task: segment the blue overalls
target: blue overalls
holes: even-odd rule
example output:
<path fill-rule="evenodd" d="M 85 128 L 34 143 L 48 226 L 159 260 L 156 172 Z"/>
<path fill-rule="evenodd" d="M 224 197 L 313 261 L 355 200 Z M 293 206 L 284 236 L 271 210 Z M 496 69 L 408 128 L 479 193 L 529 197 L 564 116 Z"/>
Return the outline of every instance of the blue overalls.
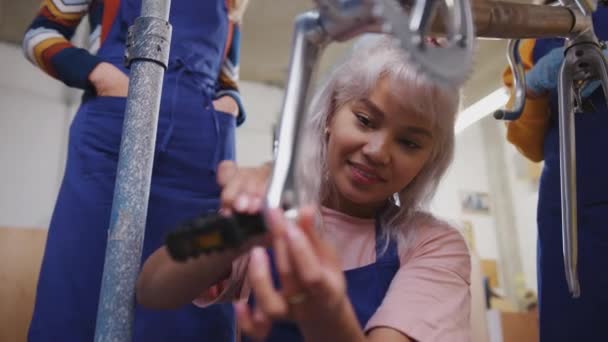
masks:
<path fill-rule="evenodd" d="M 362 267 L 345 271 L 345 275 L 347 283 L 347 292 L 361 327 L 363 328 L 381 304 L 389 287 L 392 280 L 400 267 L 397 244 L 394 240 L 389 241 L 388 247 L 384 252 L 383 250 L 386 241 L 381 238 L 379 224 L 376 220 L 376 242 L 375 247 L 377 258 L 376 262 Z M 296 324 L 292 322 L 284 321 L 274 323 L 266 342 L 291 342 L 304 341 Z M 272 275 L 276 286 L 280 286 L 278 275 L 273 263 Z M 255 305 L 255 301 L 252 295 L 250 301 L 250 305 Z M 242 341 L 247 342 L 252 341 L 248 338 L 243 336 Z"/>
<path fill-rule="evenodd" d="M 575 341 L 602 342 L 608 341 L 608 160 L 608 112 L 601 86 L 590 98 L 598 112 L 579 114 L 575 114 L 576 134 L 576 150 L 578 198 L 578 271 L 581 289 L 581 298 L 571 299 L 566 282 L 562 252 L 561 214 L 560 203 L 560 179 L 557 92 L 551 94 L 551 121 L 544 143 L 544 167 L 541 178 L 537 218 L 538 224 L 538 277 L 540 320 L 540 339 L 544 342 Z M 600 7 L 594 15 L 595 31 L 600 40 L 608 40 L 608 8 Z M 546 39 L 537 41 L 532 57 L 536 61 L 555 47 L 563 46 L 563 39 Z"/>
<path fill-rule="evenodd" d="M 142 261 L 163 243 L 164 236 L 180 222 L 207 211 L 218 209 L 220 190 L 215 181 L 215 169 L 220 160 L 235 158 L 235 119 L 232 115 L 215 111 L 211 105 L 228 33 L 228 18 L 225 0 L 179 0 L 172 3 L 170 18 L 173 30 L 169 65 L 164 79 L 143 255 Z M 50 226 L 38 287 L 35 309 L 29 332 L 29 341 L 81 342 L 93 340 L 112 200 L 126 99 L 115 97 L 99 97 L 86 93 L 70 128 L 67 164 Z M 191 304 L 181 309 L 172 311 L 155 311 L 136 307 L 133 340 L 145 342 L 162 341 L 233 341 L 235 337 L 234 313 L 230 304 L 216 305 L 202 310 Z M 97 55 L 128 73 L 122 63 L 127 29 L 140 14 L 141 0 L 121 0 L 119 12 L 107 37 Z"/>

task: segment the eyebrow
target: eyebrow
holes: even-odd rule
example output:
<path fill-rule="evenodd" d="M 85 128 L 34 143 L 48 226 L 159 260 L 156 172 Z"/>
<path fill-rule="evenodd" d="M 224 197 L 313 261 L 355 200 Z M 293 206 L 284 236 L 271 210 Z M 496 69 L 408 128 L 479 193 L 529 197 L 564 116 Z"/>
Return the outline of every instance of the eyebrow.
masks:
<path fill-rule="evenodd" d="M 416 126 L 406 126 L 405 131 L 411 134 L 422 135 L 432 139 L 432 133 L 427 129 L 422 127 Z M 367 98 L 362 98 L 364 99 L 360 99 L 360 102 L 370 109 L 376 116 L 386 117 L 385 113 L 380 109 L 377 105 Z"/>
<path fill-rule="evenodd" d="M 370 100 L 366 98 L 363 98 L 359 101 L 367 107 L 372 111 L 373 111 L 375 115 L 379 116 L 384 117 L 386 116 L 384 112 L 374 103 Z"/>
<path fill-rule="evenodd" d="M 428 130 L 424 128 L 415 126 L 409 126 L 404 130 L 412 134 L 425 136 L 428 138 L 432 138 L 432 133 Z"/>

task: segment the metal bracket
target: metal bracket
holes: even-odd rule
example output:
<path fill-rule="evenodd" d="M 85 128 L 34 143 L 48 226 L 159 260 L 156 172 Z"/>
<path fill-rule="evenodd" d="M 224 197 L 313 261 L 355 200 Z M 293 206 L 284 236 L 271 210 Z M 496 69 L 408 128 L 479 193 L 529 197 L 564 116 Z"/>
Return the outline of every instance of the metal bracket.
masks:
<path fill-rule="evenodd" d="M 428 76 L 440 82 L 455 85 L 463 85 L 472 72 L 475 47 L 475 40 L 474 23 L 471 4 L 469 0 L 452 1 L 436 0 L 416 0 L 410 12 L 404 11 L 404 6 L 397 0 L 382 0 L 375 6 L 375 11 L 384 18 L 383 32 L 392 34 L 399 39 L 402 48 L 406 51 L 408 59 Z M 442 46 L 435 46 L 427 43 L 427 37 L 432 37 L 430 28 L 432 19 L 436 14 L 443 19 L 442 23 L 445 30 Z"/>
<path fill-rule="evenodd" d="M 172 28 L 168 21 L 154 17 L 138 17 L 132 26 L 128 29 L 128 33 L 126 41 L 125 60 L 125 64 L 128 68 L 134 60 L 146 60 L 155 62 L 167 69 L 169 58 L 170 45 L 169 41 L 172 33 Z"/>
<path fill-rule="evenodd" d="M 577 272 L 578 250 L 578 230 L 575 137 L 574 105 L 573 103 L 576 86 L 580 81 L 601 80 L 605 95 L 608 88 L 608 62 L 603 55 L 598 41 L 592 28 L 576 36 L 566 39 L 566 55 L 560 71 L 558 83 L 559 113 L 560 173 L 561 193 L 563 254 L 566 278 L 571 295 L 576 298 L 580 296 L 580 286 Z"/>

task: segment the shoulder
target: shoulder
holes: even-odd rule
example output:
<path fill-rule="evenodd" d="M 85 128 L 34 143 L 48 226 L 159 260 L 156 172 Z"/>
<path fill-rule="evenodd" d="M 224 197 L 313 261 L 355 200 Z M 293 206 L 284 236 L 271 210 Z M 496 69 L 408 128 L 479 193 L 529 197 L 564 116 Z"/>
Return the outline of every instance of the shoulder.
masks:
<path fill-rule="evenodd" d="M 400 256 L 402 267 L 416 263 L 432 264 L 433 266 L 447 269 L 456 273 L 468 283 L 470 275 L 470 255 L 468 247 L 462 234 L 454 225 L 427 212 L 418 212 L 412 221 L 413 234 L 404 248 L 400 248 L 401 251 Z"/>
<path fill-rule="evenodd" d="M 412 225 L 414 228 L 414 234 L 411 247 L 415 250 L 425 247 L 446 248 L 457 250 L 468 251 L 468 248 L 461 232 L 453 225 L 448 222 L 437 217 L 427 212 L 418 212 L 412 221 Z"/>
<path fill-rule="evenodd" d="M 401 265 L 392 280 L 381 305 L 365 327 L 366 331 L 379 327 L 387 327 L 399 331 L 415 340 L 435 342 L 442 341 L 470 341 L 470 257 L 464 239 L 457 229 L 445 221 L 439 219 L 428 213 L 416 213 L 410 225 L 412 234 L 405 252 L 400 257 Z"/>

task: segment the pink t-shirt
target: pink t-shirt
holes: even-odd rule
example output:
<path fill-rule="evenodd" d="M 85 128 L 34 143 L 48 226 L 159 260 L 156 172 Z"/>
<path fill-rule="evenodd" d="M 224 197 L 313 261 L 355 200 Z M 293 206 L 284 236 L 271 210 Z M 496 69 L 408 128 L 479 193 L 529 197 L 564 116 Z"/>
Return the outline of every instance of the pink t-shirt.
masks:
<path fill-rule="evenodd" d="M 393 279 L 382 303 L 365 327 L 365 332 L 377 327 L 391 327 L 420 342 L 450 341 L 451 342 L 470 341 L 470 293 L 469 289 L 470 277 L 470 258 L 466 244 L 460 233 L 449 225 L 425 213 L 419 213 L 413 222 L 414 229 L 408 243 L 399 245 L 400 267 Z M 334 245 L 340 256 L 344 271 L 365 266 L 376 261 L 375 242 L 375 223 L 373 219 L 355 218 L 327 208 L 322 208 L 323 224 L 322 237 Z M 206 291 L 195 303 L 201 307 L 214 302 L 246 298 L 249 292 L 245 279 L 248 256 L 244 256 L 234 262 L 232 275 L 223 282 Z"/>

